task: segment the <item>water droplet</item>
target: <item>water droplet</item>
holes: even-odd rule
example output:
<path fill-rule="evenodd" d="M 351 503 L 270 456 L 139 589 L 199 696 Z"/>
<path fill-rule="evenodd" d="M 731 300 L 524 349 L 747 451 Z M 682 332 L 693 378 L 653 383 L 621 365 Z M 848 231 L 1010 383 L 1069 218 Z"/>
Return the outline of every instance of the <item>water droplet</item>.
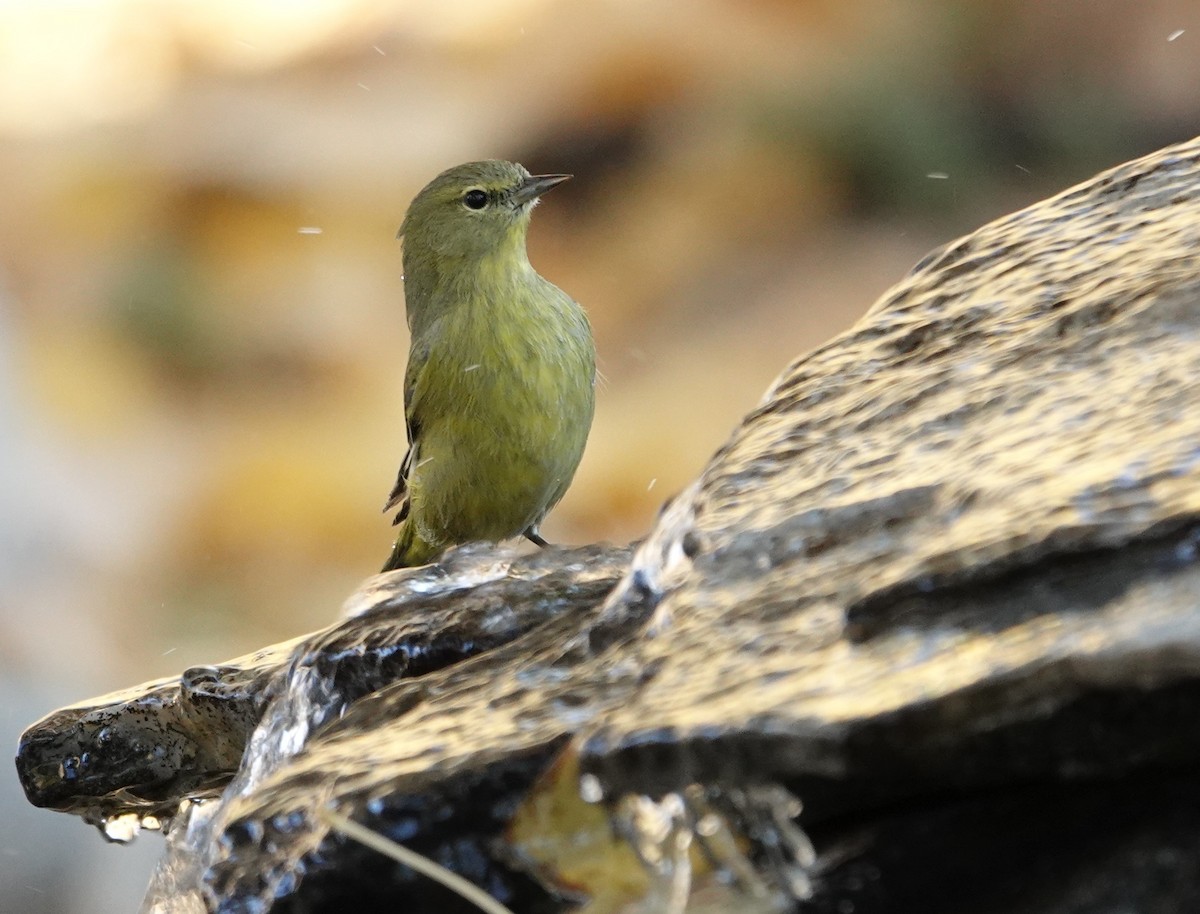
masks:
<path fill-rule="evenodd" d="M 59 775 L 61 780 L 68 781 L 74 781 L 79 775 L 79 770 L 81 766 L 81 759 L 77 756 L 71 756 L 61 760 L 59 768 Z"/>
<path fill-rule="evenodd" d="M 254 820 L 244 820 L 231 824 L 225 831 L 221 838 L 222 843 L 232 848 L 244 847 L 258 845 L 262 840 L 264 831 L 262 823 Z"/>
<path fill-rule="evenodd" d="M 589 774 L 585 774 L 581 776 L 579 784 L 580 790 L 580 796 L 585 803 L 600 803 L 604 798 L 604 792 L 600 781 L 595 775 Z"/>
<path fill-rule="evenodd" d="M 115 843 L 128 844 L 136 838 L 141 829 L 141 819 L 137 813 L 128 813 L 101 821 L 101 826 L 103 833 L 108 840 Z"/>

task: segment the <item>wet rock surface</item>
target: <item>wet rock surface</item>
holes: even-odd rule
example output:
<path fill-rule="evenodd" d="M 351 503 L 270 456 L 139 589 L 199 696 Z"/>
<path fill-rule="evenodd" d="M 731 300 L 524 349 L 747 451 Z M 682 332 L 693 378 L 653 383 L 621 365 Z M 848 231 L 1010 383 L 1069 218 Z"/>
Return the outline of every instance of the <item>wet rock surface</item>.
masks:
<path fill-rule="evenodd" d="M 629 548 L 594 546 L 522 556 L 465 548 L 440 565 L 372 579 L 346 603 L 349 618 L 326 629 L 215 666 L 190 668 L 178 677 L 148 683 L 55 711 L 26 730 L 18 750 L 17 770 L 31 803 L 78 814 L 92 823 L 127 813 L 160 817 L 171 816 L 181 800 L 215 795 L 236 773 L 248 741 L 267 707 L 283 698 L 304 698 L 304 717 L 296 725 L 312 729 L 343 712 L 354 700 L 395 680 L 419 676 L 499 645 L 559 614 L 596 604 L 616 583 L 628 562 Z M 287 694 L 301 681 L 312 684 L 312 692 Z"/>
<path fill-rule="evenodd" d="M 203 694 L 237 695 L 193 741 L 218 760 L 184 766 L 170 750 L 149 779 L 134 766 L 101 762 L 96 710 L 65 709 L 30 729 L 18 762 L 30 799 L 74 811 L 166 810 L 167 800 L 198 792 L 196 769 L 228 778 L 236 746 L 250 746 L 221 798 L 178 820 L 164 870 L 189 859 L 173 910 L 317 911 L 384 903 L 407 910 L 469 910 L 443 890 L 331 831 L 320 810 L 331 807 L 466 875 L 518 911 L 560 911 L 616 874 L 575 882 L 520 849 L 507 828 L 568 757 L 589 800 L 604 799 L 647 853 L 647 831 L 616 814 L 622 796 L 691 797 L 662 815 L 703 845 L 733 888 L 717 910 L 1092 912 L 1191 910 L 1199 900 L 1200 795 L 1191 777 L 1200 759 L 1200 413 L 1200 142 L 1192 141 L 1120 167 L 930 254 L 849 332 L 791 365 L 695 483 L 671 503 L 634 557 L 618 549 L 557 550 L 522 559 L 484 548 L 454 553 L 444 568 L 376 579 L 356 599 L 366 612 L 325 632 L 200 678 Z M 149 746 L 182 705 L 145 700 L 180 687 L 164 684 L 102 704 L 104 727 L 132 720 L 127 742 Z M 801 799 L 815 861 L 787 831 L 783 787 Z M 665 853 L 657 872 L 678 882 L 684 858 Z M 92 777 L 61 774 L 87 750 Z M 544 839 L 566 845 L 578 837 L 567 829 Z M 717 847 L 722 828 L 746 841 Z M 594 909 L 623 910 L 633 896 Z M 693 897 L 709 891 L 696 870 Z"/>

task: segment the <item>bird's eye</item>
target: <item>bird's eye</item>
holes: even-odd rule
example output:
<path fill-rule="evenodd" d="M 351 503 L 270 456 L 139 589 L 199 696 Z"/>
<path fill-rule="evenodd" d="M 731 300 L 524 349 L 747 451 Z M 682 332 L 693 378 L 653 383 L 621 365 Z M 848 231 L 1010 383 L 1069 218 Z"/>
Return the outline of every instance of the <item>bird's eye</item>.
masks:
<path fill-rule="evenodd" d="M 488 197 L 484 191 L 479 189 L 473 189 L 466 192 L 463 197 L 463 201 L 464 205 L 473 210 L 481 210 L 487 205 Z"/>

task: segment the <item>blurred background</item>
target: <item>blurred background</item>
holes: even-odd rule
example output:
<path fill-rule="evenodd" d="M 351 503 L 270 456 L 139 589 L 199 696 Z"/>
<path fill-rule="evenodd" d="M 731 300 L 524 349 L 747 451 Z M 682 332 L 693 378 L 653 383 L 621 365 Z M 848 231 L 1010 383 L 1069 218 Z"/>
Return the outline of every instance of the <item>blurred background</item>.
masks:
<path fill-rule="evenodd" d="M 621 541 L 646 533 L 661 502 L 691 480 L 788 360 L 845 329 L 928 249 L 1125 159 L 1196 134 L 1200 110 L 1200 8 L 1191 0 L 695 0 L 657 3 L 632 0 L 0 0 L 0 734 L 12 748 L 21 729 L 56 706 L 257 648 L 331 623 L 345 597 L 386 558 L 392 530 L 379 511 L 404 451 L 401 386 L 407 346 L 397 228 L 410 198 L 442 168 L 479 157 L 513 158 L 535 171 L 576 174 L 537 210 L 529 243 L 533 264 L 590 310 L 604 375 L 591 442 L 572 490 L 542 529 L 552 542 Z M 162 842 L 155 834 L 115 848 L 74 819 L 28 807 L 10 770 L 0 778 L 0 912 L 134 911 Z"/>

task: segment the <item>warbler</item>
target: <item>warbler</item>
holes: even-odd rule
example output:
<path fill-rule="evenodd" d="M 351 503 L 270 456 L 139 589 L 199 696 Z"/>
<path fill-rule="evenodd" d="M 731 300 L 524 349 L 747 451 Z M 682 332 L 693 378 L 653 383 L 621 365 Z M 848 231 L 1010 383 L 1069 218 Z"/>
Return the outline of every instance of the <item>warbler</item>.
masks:
<path fill-rule="evenodd" d="M 436 177 L 412 201 L 401 228 L 406 315 L 412 338 L 404 383 L 405 416 L 409 448 L 383 512 L 399 508 L 393 523 L 399 526 L 397 540 L 382 571 L 429 563 L 449 546 L 472 541 L 496 542 L 521 535 L 544 547 L 538 526 L 566 492 L 581 458 L 594 413 L 595 349 L 589 322 L 581 306 L 534 270 L 527 256 L 526 239 L 532 211 L 541 196 L 571 175 L 533 175 L 520 164 L 491 160 L 455 166 Z"/>

